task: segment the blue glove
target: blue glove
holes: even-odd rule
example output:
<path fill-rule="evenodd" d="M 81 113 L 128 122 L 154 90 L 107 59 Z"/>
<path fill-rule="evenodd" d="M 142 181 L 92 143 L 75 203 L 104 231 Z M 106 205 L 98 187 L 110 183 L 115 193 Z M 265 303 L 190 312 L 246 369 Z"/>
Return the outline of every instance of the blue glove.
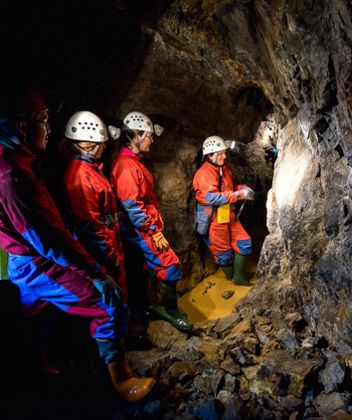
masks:
<path fill-rule="evenodd" d="M 96 288 L 102 295 L 102 301 L 104 305 L 111 306 L 116 306 L 120 304 L 122 300 L 122 296 L 120 290 L 118 286 L 111 276 L 106 275 L 105 279 L 101 280 L 97 280 L 93 281 L 93 284 Z"/>

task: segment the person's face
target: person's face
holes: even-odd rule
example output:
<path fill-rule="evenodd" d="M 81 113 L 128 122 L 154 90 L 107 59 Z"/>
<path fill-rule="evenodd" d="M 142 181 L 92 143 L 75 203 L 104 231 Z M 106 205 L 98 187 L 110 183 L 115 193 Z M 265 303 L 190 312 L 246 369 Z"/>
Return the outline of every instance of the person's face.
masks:
<path fill-rule="evenodd" d="M 103 153 L 105 147 L 105 143 L 84 142 L 83 142 L 79 142 L 80 147 L 89 153 L 95 152 L 94 151 L 97 145 L 99 147 L 95 153 L 94 158 L 98 160 L 99 159 L 100 159 Z"/>
<path fill-rule="evenodd" d="M 142 153 L 149 152 L 151 145 L 153 142 L 153 134 L 149 132 L 148 132 L 144 138 L 143 142 L 140 145 L 140 150 Z"/>
<path fill-rule="evenodd" d="M 224 165 L 226 158 L 226 150 L 222 150 L 211 154 L 209 155 L 209 159 L 213 162 L 220 166 Z"/>
<path fill-rule="evenodd" d="M 27 124 L 27 136 L 28 138 L 27 143 L 32 153 L 37 154 L 44 152 L 46 148 L 48 141 L 48 137 L 50 133 L 50 129 L 48 115 L 48 111 L 43 111 L 33 114 L 31 122 L 29 126 Z"/>

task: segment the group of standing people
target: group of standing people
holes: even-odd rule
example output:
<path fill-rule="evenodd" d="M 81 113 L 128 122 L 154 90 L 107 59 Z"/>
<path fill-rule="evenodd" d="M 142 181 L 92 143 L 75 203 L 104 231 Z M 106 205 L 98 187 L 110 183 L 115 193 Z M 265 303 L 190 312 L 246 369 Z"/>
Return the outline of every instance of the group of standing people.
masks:
<path fill-rule="evenodd" d="M 150 275 L 160 283 L 163 303 L 156 309 L 161 316 L 181 331 L 189 331 L 192 327 L 186 316 L 180 313 L 177 302 L 177 282 L 182 276 L 180 262 L 164 235 L 164 224 L 153 186 L 153 177 L 141 160 L 143 154 L 149 151 L 155 135 L 161 134 L 157 126 L 142 112 L 131 112 L 123 118 L 121 148 L 112 165 L 109 179 L 103 174 L 102 154 L 110 133 L 99 116 L 87 111 L 76 112 L 68 121 L 65 130 L 66 155 L 68 159 L 64 180 L 64 194 L 71 220 L 71 230 L 67 229 L 51 195 L 38 170 L 38 157 L 45 151 L 50 131 L 47 107 L 37 92 L 28 89 L 25 94 L 15 95 L 0 113 L 0 247 L 8 253 L 8 273 L 11 281 L 19 287 L 23 310 L 29 314 L 37 313 L 49 303 L 69 314 L 91 318 L 90 331 L 97 344 L 100 356 L 106 365 L 117 394 L 128 401 L 137 401 L 149 393 L 156 381 L 152 378 L 140 378 L 128 365 L 124 343 L 128 327 L 128 297 L 122 240 L 141 251 Z M 198 226 L 207 214 L 208 226 L 203 236 L 216 261 L 228 273 L 235 252 L 235 274 L 227 275 L 237 284 L 250 284 L 244 279 L 243 260 L 250 252 L 251 240 L 231 209 L 231 204 L 237 200 L 253 199 L 253 191 L 245 186 L 234 187 L 231 173 L 225 162 L 225 144 L 222 138 L 214 136 L 205 141 L 203 147 L 205 162 L 195 175 L 194 186 L 198 203 Z"/>

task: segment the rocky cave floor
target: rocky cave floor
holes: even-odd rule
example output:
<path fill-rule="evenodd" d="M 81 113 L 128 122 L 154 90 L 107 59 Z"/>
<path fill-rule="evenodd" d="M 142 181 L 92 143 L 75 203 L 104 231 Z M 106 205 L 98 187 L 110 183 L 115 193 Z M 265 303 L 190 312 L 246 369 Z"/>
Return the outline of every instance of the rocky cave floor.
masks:
<path fill-rule="evenodd" d="M 0 398 L 0 419 L 38 420 L 47 419 L 56 420 L 107 419 L 111 420 L 138 419 L 200 419 L 204 420 L 223 419 L 327 419 L 331 420 L 352 419 L 352 371 L 352 358 L 339 356 L 330 346 L 325 338 L 314 333 L 298 313 L 290 313 L 289 309 L 280 329 L 275 328 L 270 311 L 259 307 L 254 311 L 243 305 L 224 318 L 204 323 L 189 334 L 181 333 L 164 321 L 152 320 L 144 323 L 151 346 L 138 350 L 137 341 L 129 340 L 129 358 L 132 366 L 140 375 L 151 375 L 157 379 L 157 384 L 151 393 L 143 400 L 134 404 L 127 403 L 115 397 L 109 381 L 87 336 L 69 338 L 81 342 L 72 361 L 66 354 L 67 362 L 60 377 L 39 376 L 28 369 L 29 365 L 14 364 L 10 369 L 11 373 Z M 137 337 L 144 326 L 138 324 L 133 336 Z M 82 355 L 82 339 L 87 342 Z M 6 366 L 2 370 L 2 380 L 7 371 Z"/>

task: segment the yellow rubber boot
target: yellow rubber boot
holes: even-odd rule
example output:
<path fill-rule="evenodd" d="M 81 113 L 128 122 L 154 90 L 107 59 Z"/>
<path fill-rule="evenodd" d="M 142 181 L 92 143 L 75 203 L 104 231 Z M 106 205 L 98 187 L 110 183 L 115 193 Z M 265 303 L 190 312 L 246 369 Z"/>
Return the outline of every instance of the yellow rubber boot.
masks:
<path fill-rule="evenodd" d="M 140 400 L 146 396 L 151 390 L 156 382 L 154 378 L 142 378 L 130 377 L 128 378 L 124 377 L 119 366 L 119 362 L 112 362 L 107 365 L 108 371 L 113 385 L 115 390 L 120 397 L 130 402 L 135 402 Z"/>
<path fill-rule="evenodd" d="M 139 375 L 129 366 L 126 353 L 124 353 L 124 354 L 117 363 L 118 363 L 118 370 L 120 373 L 121 378 L 123 378 L 127 379 L 132 377 L 136 378 L 140 378 L 140 375 Z"/>

